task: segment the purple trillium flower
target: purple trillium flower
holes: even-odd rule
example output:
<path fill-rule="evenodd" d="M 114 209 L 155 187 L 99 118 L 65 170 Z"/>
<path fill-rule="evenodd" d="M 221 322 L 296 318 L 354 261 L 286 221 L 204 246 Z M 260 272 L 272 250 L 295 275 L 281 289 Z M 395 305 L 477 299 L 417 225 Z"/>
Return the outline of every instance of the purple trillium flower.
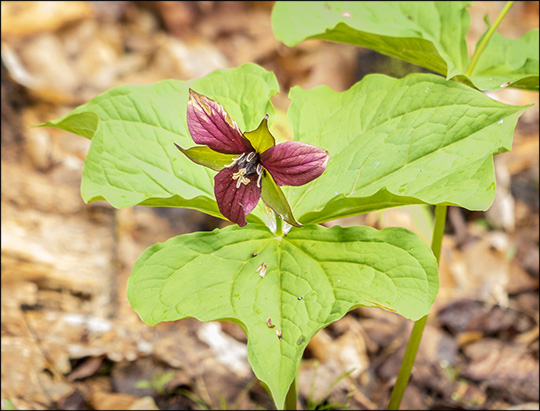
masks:
<path fill-rule="evenodd" d="M 243 134 L 235 122 L 219 103 L 190 89 L 187 110 L 187 122 L 189 131 L 195 143 L 206 146 L 198 146 L 188 149 L 175 145 L 193 161 L 219 171 L 215 178 L 214 192 L 220 212 L 229 220 L 241 226 L 246 225 L 246 217 L 255 207 L 262 196 L 264 202 L 286 221 L 295 226 L 301 226 L 294 218 L 284 195 L 279 187 L 283 185 L 298 186 L 308 183 L 321 175 L 326 168 L 328 161 L 328 153 L 323 149 L 309 144 L 296 141 L 289 141 L 276 145 L 273 137 L 268 130 L 267 115 L 256 130 Z"/>

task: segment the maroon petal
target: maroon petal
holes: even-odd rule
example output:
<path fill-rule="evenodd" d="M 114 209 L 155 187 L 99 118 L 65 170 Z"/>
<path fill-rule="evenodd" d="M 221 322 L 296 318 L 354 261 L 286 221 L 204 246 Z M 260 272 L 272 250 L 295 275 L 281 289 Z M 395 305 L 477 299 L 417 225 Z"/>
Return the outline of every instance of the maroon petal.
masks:
<path fill-rule="evenodd" d="M 189 91 L 190 95 L 187 107 L 187 122 L 189 131 L 195 143 L 205 145 L 218 152 L 228 154 L 238 154 L 253 150 L 248 140 L 243 136 L 236 123 L 219 103 L 190 89 Z"/>
<path fill-rule="evenodd" d="M 226 168 L 219 172 L 214 178 L 215 182 L 214 190 L 218 206 L 220 211 L 226 218 L 240 226 L 246 226 L 246 216 L 254 209 L 258 202 L 261 194 L 261 188 L 257 186 L 257 175 L 246 177 L 250 182 L 246 184 L 238 183 L 238 179 L 233 179 L 233 175 L 238 171 L 238 166 Z"/>
<path fill-rule="evenodd" d="M 295 141 L 289 141 L 274 146 L 260 154 L 260 160 L 262 164 L 270 173 L 278 185 L 300 186 L 305 184 L 320 176 L 326 168 L 328 161 L 328 153 L 323 149 L 306 143 Z"/>

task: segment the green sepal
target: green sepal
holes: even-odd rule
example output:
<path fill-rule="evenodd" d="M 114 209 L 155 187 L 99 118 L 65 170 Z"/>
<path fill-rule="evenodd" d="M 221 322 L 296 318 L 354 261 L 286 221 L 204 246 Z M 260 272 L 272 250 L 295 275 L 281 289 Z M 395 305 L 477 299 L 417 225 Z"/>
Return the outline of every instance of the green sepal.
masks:
<path fill-rule="evenodd" d="M 285 221 L 295 227 L 303 227 L 294 217 L 289 204 L 282 190 L 275 182 L 270 173 L 263 169 L 263 173 L 261 179 L 261 197 L 265 204 L 273 210 Z"/>
<path fill-rule="evenodd" d="M 238 155 L 236 154 L 224 154 L 215 151 L 206 146 L 196 146 L 188 149 L 184 149 L 176 143 L 174 143 L 177 148 L 192 161 L 198 164 L 205 166 L 214 170 L 219 171 L 231 164 Z"/>
<path fill-rule="evenodd" d="M 249 132 L 244 133 L 244 135 L 250 142 L 253 147 L 257 153 L 261 153 L 265 151 L 271 147 L 275 145 L 275 138 L 271 134 L 268 128 L 268 114 L 266 114 L 257 129 Z"/>

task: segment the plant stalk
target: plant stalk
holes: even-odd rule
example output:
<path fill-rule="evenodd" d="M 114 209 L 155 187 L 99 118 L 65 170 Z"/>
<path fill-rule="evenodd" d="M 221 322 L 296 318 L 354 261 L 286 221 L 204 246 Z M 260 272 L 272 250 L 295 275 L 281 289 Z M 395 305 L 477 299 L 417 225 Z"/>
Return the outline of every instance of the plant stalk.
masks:
<path fill-rule="evenodd" d="M 298 376 L 296 375 L 290 387 L 285 399 L 284 409 L 287 410 L 293 410 L 293 411 L 297 410 L 297 380 Z M 283 221 L 275 211 L 274 213 L 276 224 L 275 236 L 283 236 Z"/>
<path fill-rule="evenodd" d="M 405 390 L 409 380 L 411 372 L 420 343 L 424 328 L 427 321 L 427 315 L 415 322 L 404 356 L 399 373 L 391 394 L 387 409 L 390 410 L 398 410 Z M 441 206 L 437 205 L 435 209 L 435 221 L 431 247 L 438 264 L 440 259 L 440 255 L 447 211 L 447 206 Z"/>
<path fill-rule="evenodd" d="M 466 76 L 470 76 L 472 73 L 481 55 L 490 39 L 511 7 L 515 1 L 508 1 L 505 5 L 499 14 L 497 18 L 493 24 L 489 29 L 484 37 L 480 41 L 477 46 L 474 53 L 468 68 L 466 72 Z"/>
<path fill-rule="evenodd" d="M 278 236 L 283 236 L 283 221 L 279 216 L 278 214 L 274 212 L 274 214 L 276 222 L 276 228 L 275 235 Z"/>

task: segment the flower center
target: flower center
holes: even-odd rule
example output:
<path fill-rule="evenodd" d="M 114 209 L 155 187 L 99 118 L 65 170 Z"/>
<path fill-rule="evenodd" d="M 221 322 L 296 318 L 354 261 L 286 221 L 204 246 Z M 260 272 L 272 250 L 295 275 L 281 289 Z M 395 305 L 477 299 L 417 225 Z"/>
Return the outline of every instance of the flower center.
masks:
<path fill-rule="evenodd" d="M 252 175 L 258 175 L 257 182 L 257 187 L 260 187 L 260 183 L 262 175 L 262 166 L 259 160 L 259 155 L 254 152 L 249 152 L 248 154 L 244 153 L 234 160 L 232 164 L 227 167 L 230 167 L 238 164 L 238 171 L 232 175 L 232 179 L 237 181 L 236 188 L 239 188 L 241 184 L 247 185 L 251 181 L 248 177 Z"/>

